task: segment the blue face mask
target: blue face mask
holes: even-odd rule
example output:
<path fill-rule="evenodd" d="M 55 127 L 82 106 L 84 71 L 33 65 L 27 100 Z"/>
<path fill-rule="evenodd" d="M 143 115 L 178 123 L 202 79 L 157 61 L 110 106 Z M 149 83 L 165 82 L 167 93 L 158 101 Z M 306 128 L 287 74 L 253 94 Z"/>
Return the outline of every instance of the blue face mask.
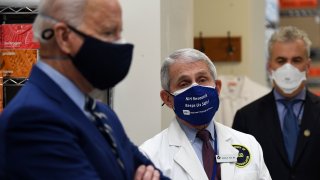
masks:
<path fill-rule="evenodd" d="M 176 91 L 172 94 L 174 97 L 174 111 L 179 118 L 193 125 L 204 125 L 210 123 L 215 114 L 219 107 L 219 100 L 217 90 L 213 87 L 207 86 L 203 86 L 195 84 L 185 89 L 180 90 Z"/>

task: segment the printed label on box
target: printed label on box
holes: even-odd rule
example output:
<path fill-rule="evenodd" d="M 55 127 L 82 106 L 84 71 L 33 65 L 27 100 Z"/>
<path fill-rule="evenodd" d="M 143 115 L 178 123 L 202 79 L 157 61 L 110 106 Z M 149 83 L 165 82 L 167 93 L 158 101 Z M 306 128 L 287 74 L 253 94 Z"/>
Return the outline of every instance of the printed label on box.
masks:
<path fill-rule="evenodd" d="M 32 66 L 36 63 L 37 59 L 37 50 L 33 49 L 27 50 L 13 50 L 8 49 L 4 50 L 0 50 L 0 67 L 1 77 L 7 77 L 5 76 L 14 77 L 28 77 L 30 73 Z"/>
<path fill-rule="evenodd" d="M 1 33 L 0 42 L 0 47 L 3 49 L 38 49 L 39 47 L 39 42 L 36 41 L 33 37 L 32 24 L 2 24 L 4 25 L 0 25 L 0 35 Z"/>

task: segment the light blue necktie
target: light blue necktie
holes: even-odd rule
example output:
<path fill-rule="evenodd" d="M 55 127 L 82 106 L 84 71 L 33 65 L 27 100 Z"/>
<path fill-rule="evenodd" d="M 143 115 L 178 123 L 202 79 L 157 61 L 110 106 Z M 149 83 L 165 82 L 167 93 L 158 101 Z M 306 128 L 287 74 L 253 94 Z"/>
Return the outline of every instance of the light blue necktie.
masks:
<path fill-rule="evenodd" d="M 297 141 L 299 132 L 298 117 L 294 114 L 293 105 L 299 102 L 299 100 L 288 101 L 286 100 L 280 100 L 281 103 L 285 106 L 286 110 L 285 117 L 284 115 L 283 129 L 282 131 L 284 139 L 285 147 L 287 152 L 288 158 L 291 164 L 292 164 L 294 157 Z"/>

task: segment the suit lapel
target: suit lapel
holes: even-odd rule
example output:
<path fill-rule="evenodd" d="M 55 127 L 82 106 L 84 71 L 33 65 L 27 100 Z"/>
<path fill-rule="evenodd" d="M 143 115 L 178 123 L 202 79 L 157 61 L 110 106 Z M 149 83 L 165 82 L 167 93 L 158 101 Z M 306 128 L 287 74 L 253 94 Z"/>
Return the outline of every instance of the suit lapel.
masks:
<path fill-rule="evenodd" d="M 117 163 L 111 150 L 111 148 L 105 148 L 109 146 L 107 142 L 104 138 L 99 132 L 95 126 L 70 98 L 66 95 L 58 85 L 50 78 L 36 66 L 34 66 L 31 73 L 30 78 L 28 82 L 36 86 L 42 90 L 48 97 L 57 102 L 66 113 L 72 115 L 72 118 L 79 127 L 85 127 L 87 132 L 91 134 L 91 135 L 95 141 L 96 147 L 99 148 L 101 152 L 105 152 L 108 157 L 113 160 L 113 164 Z"/>
<path fill-rule="evenodd" d="M 220 124 L 216 123 L 215 124 L 215 130 L 217 131 L 218 147 L 218 154 L 221 155 L 236 155 L 238 154 L 238 150 L 232 146 L 231 141 L 231 136 L 223 131 L 223 127 Z M 221 177 L 223 177 L 223 179 L 236 179 L 234 176 L 235 171 L 235 167 L 236 163 L 222 163 L 220 164 L 221 168 Z"/>
<path fill-rule="evenodd" d="M 207 179 L 207 176 L 202 165 L 195 152 L 192 146 L 187 137 L 176 120 L 173 120 L 173 121 L 169 127 L 168 131 L 169 141 L 169 146 L 179 147 L 178 151 L 173 158 L 176 163 L 179 164 L 192 179 Z"/>
<path fill-rule="evenodd" d="M 275 99 L 273 93 L 273 91 L 272 91 L 267 95 L 262 107 L 266 107 L 267 108 L 263 108 L 262 116 L 260 117 L 264 118 L 264 125 L 262 125 L 262 129 L 269 129 L 273 131 L 269 133 L 282 159 L 289 165 L 289 163 L 288 159 L 284 145 L 283 137 L 279 118 L 276 104 Z"/>
<path fill-rule="evenodd" d="M 58 103 L 61 107 L 61 109 L 65 109 L 65 112 L 68 112 L 68 114 L 72 114 L 72 116 L 76 116 L 73 118 L 78 119 L 84 119 L 88 122 L 88 119 L 82 111 L 76 105 L 62 90 L 56 83 L 43 72 L 36 66 L 34 66 L 31 74 L 29 82 L 33 84 L 39 88 L 50 98 Z"/>
<path fill-rule="evenodd" d="M 41 89 L 48 97 L 57 102 L 66 113 L 72 115 L 74 120 L 75 118 L 77 121 L 76 123 L 82 124 L 85 128 L 86 127 L 90 126 L 95 127 L 87 117 L 69 97 L 62 90 L 57 84 L 36 66 L 34 66 L 31 73 L 28 83 L 31 83 Z"/>
<path fill-rule="evenodd" d="M 319 108 L 319 98 L 316 97 L 309 92 L 307 91 L 306 99 L 304 107 L 304 111 L 301 123 L 301 126 L 297 144 L 295 156 L 294 160 L 293 165 L 296 163 L 303 153 L 303 151 L 308 143 L 310 139 L 310 134 L 312 137 L 312 134 L 319 129 L 315 129 L 317 121 L 317 117 L 319 117 L 320 113 L 318 110 Z"/>
<path fill-rule="evenodd" d="M 64 93 L 63 92 L 59 86 L 41 70 L 36 66 L 33 66 L 29 80 L 27 83 L 31 83 L 42 90 L 45 94 L 53 100 L 58 101 L 60 104 L 61 102 L 61 98 L 63 101 L 63 98 L 67 98 L 68 99 L 64 100 L 68 102 L 69 97 Z"/>

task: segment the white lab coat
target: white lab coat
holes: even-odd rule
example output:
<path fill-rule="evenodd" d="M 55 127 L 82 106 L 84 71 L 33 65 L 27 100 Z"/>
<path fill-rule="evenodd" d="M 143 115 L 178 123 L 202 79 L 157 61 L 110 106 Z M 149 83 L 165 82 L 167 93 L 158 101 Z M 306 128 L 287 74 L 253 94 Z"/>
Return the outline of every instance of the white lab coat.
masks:
<path fill-rule="evenodd" d="M 140 146 L 140 150 L 149 158 L 152 160 L 156 167 L 160 169 L 164 174 L 174 180 L 206 180 L 208 179 L 203 167 L 186 135 L 176 120 L 174 119 L 168 128 L 145 142 Z M 269 172 L 264 162 L 262 150 L 259 144 L 253 136 L 236 131 L 219 123 L 215 123 L 217 134 L 219 155 L 238 155 L 238 150 L 231 145 L 236 144 L 246 146 L 251 155 L 251 159 L 246 167 L 240 168 L 236 167 L 235 163 L 221 163 L 221 180 L 267 180 L 271 179 Z"/>
<path fill-rule="evenodd" d="M 220 75 L 218 78 L 222 83 L 220 94 L 219 93 L 220 106 L 218 110 L 215 115 L 215 120 L 229 127 L 231 127 L 233 123 L 234 117 L 237 111 L 241 108 L 257 99 L 265 95 L 271 91 L 271 89 L 257 83 L 253 81 L 249 78 L 244 76 Z"/>

